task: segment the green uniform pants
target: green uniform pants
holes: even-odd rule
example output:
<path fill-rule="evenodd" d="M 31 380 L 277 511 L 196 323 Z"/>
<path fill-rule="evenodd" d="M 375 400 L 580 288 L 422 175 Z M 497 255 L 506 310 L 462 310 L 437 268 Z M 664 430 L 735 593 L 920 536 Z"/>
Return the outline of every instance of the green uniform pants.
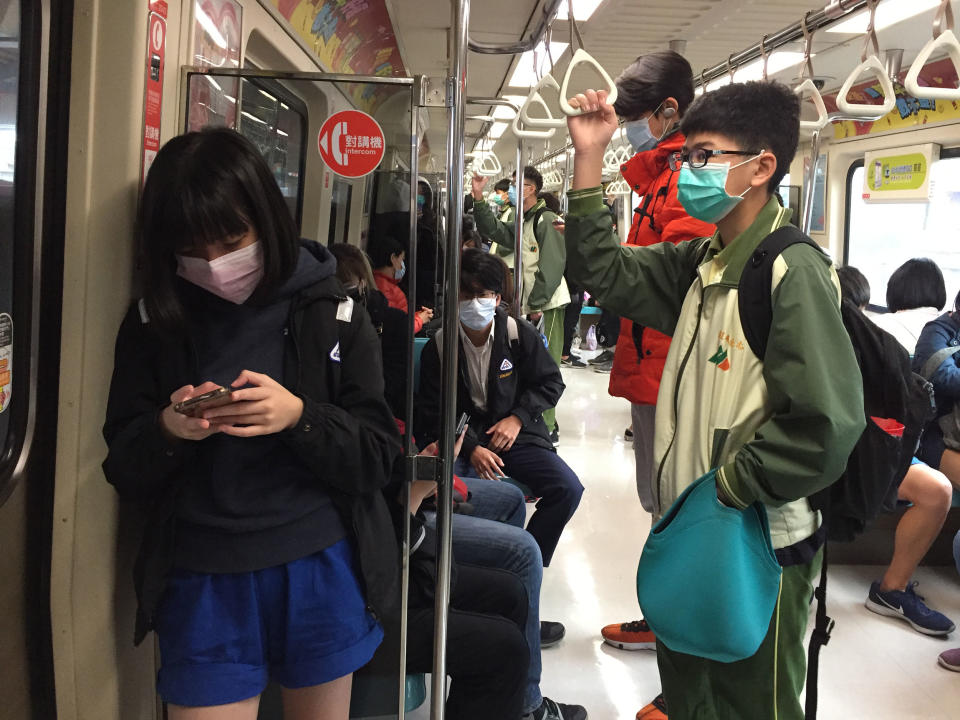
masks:
<path fill-rule="evenodd" d="M 754 656 L 738 662 L 722 663 L 671 651 L 658 641 L 657 657 L 669 720 L 802 720 L 805 713 L 800 701 L 806 675 L 806 651 L 804 640 L 814 583 L 819 575 L 822 559 L 822 551 L 808 564 L 783 568 L 781 593 L 765 639 Z"/>
<path fill-rule="evenodd" d="M 566 305 L 565 306 L 543 311 L 544 331 L 548 344 L 548 352 L 559 368 L 564 339 L 564 318 Z M 544 411 L 543 416 L 546 428 L 551 432 L 556 428 L 556 422 L 555 407 Z"/>

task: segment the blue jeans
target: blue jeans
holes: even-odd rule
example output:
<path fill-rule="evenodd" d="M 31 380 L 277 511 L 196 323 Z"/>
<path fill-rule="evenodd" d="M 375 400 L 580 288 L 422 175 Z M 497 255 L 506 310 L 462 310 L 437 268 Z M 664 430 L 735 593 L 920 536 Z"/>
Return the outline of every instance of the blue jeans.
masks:
<path fill-rule="evenodd" d="M 527 592 L 528 602 L 527 620 L 524 633 L 530 654 L 527 688 L 524 693 L 523 714 L 529 713 L 541 706 L 542 698 L 539 686 L 542 668 L 540 648 L 539 604 L 543 565 L 539 547 L 534 538 L 522 528 L 526 513 L 523 493 L 511 484 L 468 477 L 463 478 L 471 493 L 470 503 L 474 508 L 474 515 L 453 515 L 453 552 L 457 562 L 506 570 L 518 576 Z M 435 525 L 436 519 L 434 513 L 426 513 L 428 524 Z"/>

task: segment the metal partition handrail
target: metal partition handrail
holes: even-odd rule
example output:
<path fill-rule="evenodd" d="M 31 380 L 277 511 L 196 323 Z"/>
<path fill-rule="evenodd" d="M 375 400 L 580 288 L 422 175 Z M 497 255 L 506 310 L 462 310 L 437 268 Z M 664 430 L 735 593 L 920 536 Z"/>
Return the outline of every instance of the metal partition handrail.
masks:
<path fill-rule="evenodd" d="M 919 85 L 919 74 L 932 55 L 939 50 L 946 50 L 959 76 L 960 76 L 960 43 L 954 31 L 954 21 L 950 0 L 941 0 L 941 4 L 935 17 L 933 28 L 933 38 L 922 49 L 909 70 L 904 83 L 905 89 L 916 98 L 950 101 L 960 100 L 960 88 L 936 88 Z"/>

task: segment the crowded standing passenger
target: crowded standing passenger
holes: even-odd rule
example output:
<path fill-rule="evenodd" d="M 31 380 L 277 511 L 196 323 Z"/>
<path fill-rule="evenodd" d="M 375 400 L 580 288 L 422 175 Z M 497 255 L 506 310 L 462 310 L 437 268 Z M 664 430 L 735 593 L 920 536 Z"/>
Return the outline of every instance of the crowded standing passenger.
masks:
<path fill-rule="evenodd" d="M 952 495 L 950 481 L 940 472 L 915 458 L 897 487 L 897 499 L 909 504 L 897 524 L 891 561 L 879 579 L 871 584 L 865 606 L 875 613 L 902 619 L 919 632 L 929 635 L 946 635 L 953 631 L 954 623 L 941 613 L 928 607 L 914 589 L 917 583 L 911 581 L 917 568 L 938 535 L 949 511 Z M 870 299 L 870 287 L 865 277 L 855 267 L 847 266 L 837 269 L 842 295 L 863 311 Z"/>
<path fill-rule="evenodd" d="M 400 448 L 398 433 L 384 398 L 377 337 L 364 312 L 356 312 L 334 276 L 335 261 L 319 243 L 298 241 L 296 225 L 258 148 L 233 130 L 211 129 L 175 137 L 160 150 L 147 176 L 138 216 L 145 297 L 130 308 L 119 331 L 104 433 L 109 449 L 103 472 L 122 497 L 142 503 L 149 513 L 135 579 L 138 598 L 136 641 L 156 629 L 160 654 L 158 689 L 172 719 L 257 718 L 259 697 L 271 677 L 282 686 L 286 718 L 297 720 L 347 720 L 353 672 L 370 660 L 383 635 L 373 611 L 385 612 L 397 588 L 398 551 L 382 492 Z M 218 404 L 181 405 L 219 388 Z"/>
<path fill-rule="evenodd" d="M 566 258 L 563 235 L 553 224 L 556 214 L 548 210 L 544 201 L 537 197 L 543 187 L 543 178 L 535 168 L 528 166 L 523 169 L 523 213 L 522 266 L 523 276 L 521 304 L 522 311 L 533 324 L 542 325 L 542 334 L 546 337 L 549 355 L 559 368 L 563 344 L 564 310 L 570 299 L 564 275 Z M 488 179 L 475 175 L 472 181 L 473 198 L 478 201 L 475 207 L 475 217 L 479 232 L 505 248 L 515 248 L 515 224 L 498 221 L 483 201 L 483 192 Z M 543 412 L 543 420 L 546 424 L 551 440 L 555 446 L 560 442 L 556 420 L 555 409 L 552 405 Z"/>
<path fill-rule="evenodd" d="M 622 247 L 611 231 L 601 189 L 603 154 L 618 126 L 616 111 L 606 100 L 606 92 L 587 91 L 570 101 L 585 114 L 567 119 L 575 154 L 566 236 L 572 274 L 607 307 L 643 325 L 673 336 L 658 396 L 654 449 L 657 472 L 653 500 L 656 519 L 699 477 L 714 484 L 719 503 L 740 510 L 758 501 L 766 507 L 772 544 L 783 558 L 795 553 L 795 564 L 783 561 L 782 585 L 765 638 L 754 656 L 730 664 L 676 652 L 657 640 L 658 665 L 668 712 L 674 720 L 708 717 L 800 719 L 804 714 L 800 699 L 805 673 L 804 639 L 813 580 L 820 569 L 822 550 L 815 547 L 819 519 L 806 498 L 837 480 L 864 425 L 858 366 L 840 315 L 838 282 L 828 257 L 806 244 L 792 245 L 779 256 L 772 295 L 772 318 L 764 360 L 755 357 L 740 331 L 737 286 L 741 271 L 760 242 L 791 218 L 772 195 L 793 159 L 798 143 L 800 101 L 789 88 L 773 82 L 727 85 L 696 100 L 680 125 L 687 141 L 668 161 L 679 171 L 679 200 L 690 215 L 718 227 L 710 240 L 660 244 L 647 247 Z"/>

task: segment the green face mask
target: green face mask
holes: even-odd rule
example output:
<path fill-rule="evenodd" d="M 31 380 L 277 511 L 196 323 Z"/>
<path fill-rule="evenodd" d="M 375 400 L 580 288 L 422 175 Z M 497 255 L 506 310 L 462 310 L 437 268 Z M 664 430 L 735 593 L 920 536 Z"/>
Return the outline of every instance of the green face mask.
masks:
<path fill-rule="evenodd" d="M 497 205 L 502 206 L 504 203 L 503 197 L 498 194 L 500 193 L 494 193 L 494 194 L 491 199 Z"/>
<path fill-rule="evenodd" d="M 726 182 L 730 171 L 755 159 L 758 155 L 731 167 L 730 163 L 708 164 L 703 167 L 694 169 L 687 163 L 683 163 L 678 180 L 678 199 L 689 215 L 702 221 L 713 224 L 723 219 L 738 205 L 749 190 L 750 186 L 739 195 L 731 197 L 726 190 Z"/>

